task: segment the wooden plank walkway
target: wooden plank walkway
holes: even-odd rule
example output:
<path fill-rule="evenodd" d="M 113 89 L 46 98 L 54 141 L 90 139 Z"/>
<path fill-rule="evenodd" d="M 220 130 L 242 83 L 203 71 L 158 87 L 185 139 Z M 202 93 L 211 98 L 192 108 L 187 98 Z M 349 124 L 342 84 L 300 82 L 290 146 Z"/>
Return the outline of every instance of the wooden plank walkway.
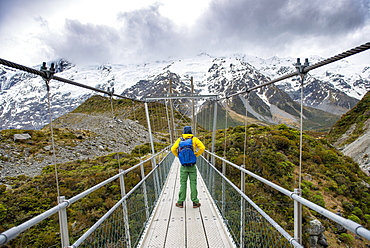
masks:
<path fill-rule="evenodd" d="M 207 189 L 199 173 L 198 174 L 198 197 L 202 207 L 194 209 L 190 198 L 190 189 L 189 184 L 187 193 L 188 197 L 184 203 L 184 208 L 179 208 L 174 205 L 178 199 L 179 185 L 179 174 L 180 164 L 177 158 L 176 158 L 169 173 L 167 180 L 157 205 L 152 216 L 151 222 L 144 233 L 140 247 L 190 247 L 188 248 L 197 247 L 235 247 L 233 242 L 217 211 L 212 199 L 209 194 Z"/>

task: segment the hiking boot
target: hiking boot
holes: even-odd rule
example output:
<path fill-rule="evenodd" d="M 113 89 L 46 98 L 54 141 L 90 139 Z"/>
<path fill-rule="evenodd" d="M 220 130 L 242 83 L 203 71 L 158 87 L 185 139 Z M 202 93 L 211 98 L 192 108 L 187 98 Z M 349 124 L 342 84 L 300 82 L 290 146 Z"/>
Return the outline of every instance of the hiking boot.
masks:
<path fill-rule="evenodd" d="M 201 206 L 201 205 L 202 204 L 198 203 L 193 202 L 193 208 L 197 208 Z"/>
<path fill-rule="evenodd" d="M 183 202 L 181 203 L 176 202 L 176 206 L 180 208 L 183 208 Z"/>

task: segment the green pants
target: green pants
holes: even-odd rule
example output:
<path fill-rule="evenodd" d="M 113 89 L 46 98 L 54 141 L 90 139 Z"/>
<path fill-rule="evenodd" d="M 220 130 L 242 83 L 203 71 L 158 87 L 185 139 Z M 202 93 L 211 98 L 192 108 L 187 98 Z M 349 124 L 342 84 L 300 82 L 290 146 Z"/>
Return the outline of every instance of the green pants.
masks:
<path fill-rule="evenodd" d="M 181 166 L 180 171 L 180 187 L 178 203 L 181 203 L 185 201 L 186 197 L 187 185 L 187 181 L 189 177 L 190 180 L 191 200 L 191 201 L 195 203 L 199 203 L 199 199 L 197 197 L 198 194 L 197 189 L 197 170 L 196 165 L 192 166 Z"/>

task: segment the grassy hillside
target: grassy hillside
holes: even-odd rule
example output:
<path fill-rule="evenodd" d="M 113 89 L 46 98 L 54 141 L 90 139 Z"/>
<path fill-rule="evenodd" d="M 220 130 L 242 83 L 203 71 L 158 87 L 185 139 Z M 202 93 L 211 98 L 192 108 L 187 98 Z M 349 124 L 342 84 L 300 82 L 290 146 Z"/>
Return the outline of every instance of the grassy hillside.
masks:
<path fill-rule="evenodd" d="M 344 217 L 349 218 L 368 228 L 370 227 L 370 197 L 369 190 L 370 180 L 349 157 L 344 156 L 329 144 L 325 139 L 313 137 L 305 133 L 303 151 L 303 175 L 302 188 L 304 197 L 334 212 L 340 211 Z M 247 127 L 247 140 L 246 159 L 247 169 L 292 191 L 298 187 L 299 131 L 283 125 L 273 126 L 260 126 L 253 124 Z M 55 178 L 53 166 L 44 167 L 42 175 L 32 178 L 22 176 L 7 179 L 12 188 L 11 190 L 4 185 L 0 185 L 0 233 L 56 205 L 56 193 Z M 61 189 L 61 194 L 69 198 L 100 182 L 117 173 L 119 167 L 125 169 L 139 162 L 137 156 L 150 151 L 149 144 L 135 148 L 132 154 L 112 154 L 92 160 L 82 160 L 58 165 L 59 178 Z M 72 239 L 80 234 L 119 199 L 119 187 L 114 184 L 110 184 L 84 201 L 74 204 L 68 213 L 69 222 L 74 224 L 71 233 Z M 293 204 L 287 197 L 277 193 L 253 179 L 247 177 L 246 187 L 248 196 L 254 201 L 287 230 L 293 230 Z M 19 241 L 15 240 L 11 247 L 21 247 L 27 245 L 34 247 L 44 247 L 58 243 L 58 221 L 56 216 L 33 230 Z M 338 233 L 338 229 L 334 224 L 315 212 L 304 207 L 304 222 L 305 226 L 313 218 L 317 218 L 323 223 L 327 230 L 325 234 L 332 247 L 364 247 L 365 242 L 355 239 L 351 233 Z M 237 126 L 226 130 L 226 155 L 229 160 L 237 164 L 243 164 L 244 142 L 244 126 Z M 225 152 L 225 130 L 217 130 L 216 152 L 221 155 Z M 236 185 L 240 186 L 240 172 L 228 167 L 227 175 Z M 128 186 L 128 190 L 138 182 L 141 172 L 137 171 L 125 181 Z M 202 139 L 206 145 L 210 145 L 211 139 L 211 133 L 202 133 Z M 151 165 L 147 163 L 146 168 L 150 169 Z M 157 150 L 162 147 L 157 143 Z M 216 166 L 221 169 L 221 163 Z"/>
<path fill-rule="evenodd" d="M 304 134 L 303 142 L 302 189 L 304 197 L 334 212 L 340 212 L 343 216 L 370 228 L 370 180 L 349 157 L 345 156 L 337 150 L 319 133 L 311 131 Z M 247 126 L 246 168 L 251 171 L 291 191 L 298 187 L 299 141 L 299 131 L 285 125 L 267 126 L 252 124 Z M 56 205 L 56 191 L 54 166 L 46 166 L 41 175 L 32 178 L 24 176 L 8 178 L 7 182 L 12 188 L 0 184 L 0 233 Z M 131 154 L 117 153 L 88 160 L 80 160 L 58 165 L 61 194 L 69 198 L 117 173 L 119 167 L 125 169 L 137 163 L 139 158 L 151 150 L 147 144 L 133 150 Z M 84 231 L 118 200 L 119 188 L 116 184 L 110 184 L 85 200 L 75 204 L 68 211 L 68 218 L 71 224 L 71 239 L 73 240 Z M 287 230 L 293 231 L 293 205 L 289 199 L 252 178 L 246 178 L 246 194 Z M 99 96 L 93 96 L 73 112 L 78 113 L 112 116 L 111 103 L 113 107 L 113 115 L 120 119 L 129 118 L 146 126 L 145 110 L 142 103 L 125 100 L 112 100 Z M 226 152 L 227 159 L 240 166 L 244 161 L 244 126 L 236 126 L 217 130 L 216 143 L 216 153 L 222 156 Z M 57 215 L 33 229 L 20 239 L 12 242 L 10 247 L 45 247 L 59 245 L 58 220 Z M 313 218 L 319 219 L 324 225 L 327 231 L 325 234 L 331 247 L 364 247 L 368 243 L 355 238 L 352 234 L 342 232 L 334 224 L 315 212 L 304 207 L 304 226 Z M 44 153 L 41 148 L 50 143 L 48 130 L 33 131 L 31 141 L 16 143 L 22 149 L 29 148 L 31 154 Z M 163 104 L 149 103 L 150 118 L 155 132 L 167 132 L 166 110 Z M 90 136 L 95 134 L 83 131 L 56 129 L 56 142 L 68 144 L 70 147 L 79 142 L 80 136 Z M 227 177 L 240 187 L 240 172 L 235 169 L 227 168 Z M 136 171 L 126 181 L 127 191 L 140 180 L 140 172 Z M 21 130 L 3 130 L 1 142 L 8 142 L 14 133 L 26 132 Z M 211 143 L 211 133 L 198 129 L 201 140 L 209 147 Z M 179 127 L 189 121 L 176 112 L 175 116 Z M 358 119 L 364 118 L 367 113 L 365 109 L 363 114 L 359 114 Z M 225 111 L 219 108 L 220 116 L 225 115 Z M 156 144 L 158 150 L 166 144 Z M 146 171 L 152 166 L 147 164 Z M 305 240 L 306 244 L 308 238 L 306 233 Z M 221 123 L 221 129 L 226 123 Z M 215 165 L 221 169 L 221 164 Z"/>
<path fill-rule="evenodd" d="M 354 107 L 340 118 L 331 129 L 327 137 L 330 142 L 334 143 L 338 141 L 338 139 L 344 136 L 343 140 L 340 141 L 338 145 L 343 146 L 352 142 L 362 135 L 367 127 L 365 127 L 365 122 L 369 119 L 370 115 L 370 90 Z M 348 134 L 344 134 L 348 131 Z"/>
<path fill-rule="evenodd" d="M 303 128 L 304 130 L 327 131 L 331 128 L 334 123 L 338 120 L 339 116 L 317 109 L 308 107 L 304 107 L 304 117 Z M 230 105 L 228 111 L 228 126 L 233 127 L 240 125 L 244 125 L 245 119 L 245 109 L 244 105 L 239 98 L 235 98 L 233 105 Z M 209 130 L 212 130 L 213 126 L 213 122 L 214 104 L 209 102 L 198 114 L 197 119 L 200 124 Z M 221 129 L 225 128 L 225 120 L 226 122 L 225 114 L 226 112 L 223 106 L 218 105 L 217 112 L 217 129 Z M 285 121 L 287 125 L 294 127 L 299 128 L 299 120 L 300 112 L 295 111 L 293 115 L 297 117 L 296 121 L 278 116 L 276 117 L 282 118 L 281 122 Z M 266 121 L 260 121 L 248 111 L 248 116 L 247 123 L 251 123 L 261 125 L 272 125 Z M 264 112 L 265 115 L 270 117 L 273 117 Z M 296 108 L 300 106 L 297 104 Z"/>
<path fill-rule="evenodd" d="M 98 95 L 96 95 L 89 98 L 72 112 L 76 113 L 95 114 L 93 115 L 99 114 L 112 115 L 112 108 L 113 106 L 114 115 L 129 113 L 134 110 L 137 106 L 141 104 L 141 102 L 125 99 L 112 99 L 112 106 L 109 97 L 105 97 Z"/>
<path fill-rule="evenodd" d="M 54 166 L 48 166 L 43 169 L 42 174 L 33 178 L 24 176 L 9 178 L 6 183 L 12 187 L 9 188 L 4 185 L 0 185 L 0 233 L 22 223 L 31 218 L 57 205 L 57 191 L 56 187 Z M 139 162 L 138 157 L 150 151 L 149 143 L 134 149 L 131 154 L 119 153 L 112 154 L 91 160 L 81 160 L 57 165 L 60 189 L 60 193 L 68 199 L 72 197 L 118 173 L 118 169 L 127 169 Z M 98 190 L 74 204 L 68 208 L 68 219 L 70 227 L 70 233 L 71 241 L 75 241 L 89 227 L 93 224 L 116 203 L 120 194 L 119 181 L 115 181 Z M 52 217 L 28 231 L 19 238 L 12 241 L 5 247 L 49 247 L 53 246 L 60 247 L 60 238 L 58 232 L 59 228 L 58 215 L 53 215 Z M 133 188 L 139 181 L 141 177 L 141 171 L 138 169 L 125 178 L 126 192 Z M 145 165 L 145 170 L 149 171 L 152 166 L 150 162 Z M 156 151 L 163 149 L 163 145 L 155 144 Z"/>
<path fill-rule="evenodd" d="M 91 115 L 99 115 L 114 116 L 120 119 L 130 119 L 136 121 L 147 128 L 147 123 L 145 107 L 143 102 L 127 100 L 128 99 L 112 99 L 112 101 L 106 97 L 97 95 L 91 97 L 73 111 L 71 113 L 81 113 Z M 169 132 L 167 114 L 170 116 L 170 108 L 165 106 L 163 103 L 155 102 L 148 102 L 148 108 L 151 124 L 152 132 L 158 132 L 167 133 Z M 189 117 L 183 115 L 176 111 L 174 111 L 174 117 L 175 129 L 181 129 L 185 125 L 190 125 L 191 121 Z"/>
<path fill-rule="evenodd" d="M 197 120 L 200 125 L 208 130 L 212 130 L 213 128 L 214 103 L 212 102 L 205 105 L 203 109 L 199 112 L 197 116 Z M 240 125 L 244 125 L 245 121 L 245 109 L 243 115 L 240 114 L 228 108 L 227 115 L 227 126 L 232 127 L 238 126 Z M 226 112 L 223 106 L 219 104 L 217 106 L 217 122 L 216 129 L 224 129 L 226 122 Z M 248 115 L 247 123 L 250 123 L 262 125 L 266 125 L 268 124 L 253 118 Z"/>
<path fill-rule="evenodd" d="M 304 133 L 303 142 L 302 187 L 303 197 L 333 212 L 340 212 L 343 216 L 363 225 L 368 228 L 370 227 L 370 178 L 363 173 L 357 164 L 330 145 L 326 139 L 316 138 Z M 252 124 L 247 127 L 246 169 L 251 171 L 291 191 L 298 187 L 299 143 L 299 131 L 283 125 L 273 126 L 260 126 Z M 293 230 L 293 205 L 288 203 L 293 203 L 285 196 L 251 178 L 246 179 L 246 194 L 287 230 Z M 243 164 L 244 144 L 244 136 L 245 130 L 243 126 L 236 127 L 227 129 L 225 143 L 225 131 L 220 129 L 217 133 L 216 152 L 223 157 L 226 143 L 226 156 L 229 161 L 239 165 Z M 331 247 L 365 247 L 363 242 L 356 239 L 351 234 L 338 232 L 338 228 L 334 224 L 315 212 L 304 207 L 304 224 L 307 225 L 312 218 L 317 218 L 323 223 L 327 230 L 325 234 Z M 236 185 L 240 185 L 240 172 L 232 168 L 227 168 L 227 175 Z M 202 138 L 209 147 L 211 140 L 211 133 Z M 216 165 L 221 169 L 221 164 Z M 308 238 L 306 233 L 305 242 Z"/>

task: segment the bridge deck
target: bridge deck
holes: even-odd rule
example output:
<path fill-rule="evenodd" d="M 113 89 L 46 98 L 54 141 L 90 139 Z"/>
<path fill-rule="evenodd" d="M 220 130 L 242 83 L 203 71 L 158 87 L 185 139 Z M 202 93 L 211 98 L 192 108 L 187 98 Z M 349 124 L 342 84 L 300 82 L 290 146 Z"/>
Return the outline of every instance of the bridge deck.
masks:
<path fill-rule="evenodd" d="M 190 198 L 190 189 L 188 184 L 187 198 L 184 204 L 184 208 L 179 208 L 175 206 L 178 197 L 179 185 L 179 172 L 180 164 L 176 158 L 168 175 L 167 181 L 153 214 L 151 222 L 146 230 L 141 243 L 141 247 L 235 247 L 220 217 L 204 183 L 198 172 L 198 197 L 201 203 L 201 207 L 194 209 Z"/>

